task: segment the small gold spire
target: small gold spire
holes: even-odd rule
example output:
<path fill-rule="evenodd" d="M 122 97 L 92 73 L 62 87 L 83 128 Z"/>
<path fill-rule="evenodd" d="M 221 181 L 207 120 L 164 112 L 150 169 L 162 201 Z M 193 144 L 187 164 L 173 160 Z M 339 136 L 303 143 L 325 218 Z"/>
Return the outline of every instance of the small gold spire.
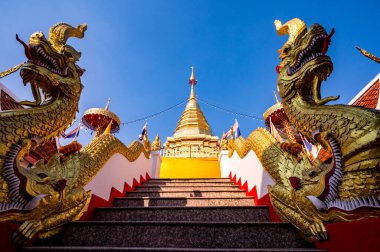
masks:
<path fill-rule="evenodd" d="M 111 98 L 109 98 L 107 103 L 105 107 L 105 110 L 108 110 L 109 109 L 110 99 Z"/>
<path fill-rule="evenodd" d="M 109 135 L 111 132 L 112 119 L 107 126 L 103 134 L 105 135 Z"/>

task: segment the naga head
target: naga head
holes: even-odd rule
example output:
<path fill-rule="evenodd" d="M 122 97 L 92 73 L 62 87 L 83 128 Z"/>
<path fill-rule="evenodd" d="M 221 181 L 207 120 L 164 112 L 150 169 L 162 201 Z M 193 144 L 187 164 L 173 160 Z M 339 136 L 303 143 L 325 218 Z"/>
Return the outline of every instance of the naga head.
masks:
<path fill-rule="evenodd" d="M 16 39 L 24 46 L 26 56 L 28 60 L 22 67 L 20 73 L 23 80 L 24 84 L 30 83 L 32 87 L 35 102 L 26 102 L 22 105 L 33 106 L 39 106 L 41 102 L 39 91 L 41 88 L 45 96 L 44 104 L 46 104 L 63 93 L 63 95 L 79 97 L 82 87 L 80 80 L 80 76 L 85 72 L 76 63 L 82 54 L 66 43 L 69 37 L 83 38 L 87 25 L 80 25 L 76 28 L 64 23 L 58 23 L 51 28 L 47 40 L 43 32 L 37 32 L 31 35 L 27 44 L 16 35 Z"/>
<path fill-rule="evenodd" d="M 292 98 L 297 94 L 307 98 L 305 100 L 319 104 L 326 103 L 326 99 L 320 100 L 320 85 L 322 81 L 327 79 L 333 69 L 333 65 L 331 59 L 326 54 L 330 44 L 331 38 L 334 33 L 334 28 L 329 35 L 323 27 L 318 24 L 314 24 L 308 29 L 302 20 L 295 18 L 283 24 L 277 20 L 275 22 L 277 33 L 281 36 L 287 34 L 289 35 L 289 39 L 279 51 L 280 65 L 276 67 L 279 74 L 277 83 L 278 91 L 283 100 L 286 101 Z M 333 98 L 325 98 L 331 100 Z"/>

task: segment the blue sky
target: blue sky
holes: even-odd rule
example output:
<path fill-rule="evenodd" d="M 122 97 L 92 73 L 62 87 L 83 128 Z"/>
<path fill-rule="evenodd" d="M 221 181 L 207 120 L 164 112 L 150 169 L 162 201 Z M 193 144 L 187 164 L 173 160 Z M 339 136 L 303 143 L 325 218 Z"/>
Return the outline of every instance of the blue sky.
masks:
<path fill-rule="evenodd" d="M 329 31 L 334 27 L 336 31 L 329 52 L 334 64 L 334 72 L 322 88 L 322 95 L 342 95 L 338 103 L 348 103 L 379 71 L 379 65 L 365 58 L 355 48 L 355 44 L 379 56 L 380 27 L 377 12 L 380 8 L 380 1 L 346 1 L 339 3 L 295 1 L 188 1 L 179 0 L 103 1 L 15 1 L 1 0 L 0 5 L 0 72 L 26 60 L 22 48 L 15 38 L 16 33 L 26 41 L 33 32 L 42 31 L 47 34 L 50 27 L 57 22 L 65 22 L 75 26 L 81 23 L 88 23 L 88 28 L 84 40 L 72 39 L 68 42 L 83 53 L 79 65 L 87 70 L 82 79 L 85 88 L 80 101 L 80 118 L 86 109 L 94 107 L 103 107 L 110 96 L 111 100 L 110 109 L 118 115 L 123 122 L 130 121 L 154 113 L 171 106 L 187 98 L 190 91 L 188 80 L 190 73 L 190 66 L 194 65 L 198 84 L 196 88 L 197 95 L 210 103 L 236 111 L 261 117 L 264 111 L 274 103 L 273 90 L 277 90 L 275 66 L 279 63 L 277 51 L 287 39 L 277 36 L 273 23 L 276 18 L 285 21 L 295 17 L 301 18 L 309 26 L 314 23 L 319 23 Z M 185 105 L 148 121 L 150 139 L 159 134 L 163 139 L 173 133 Z M 236 117 L 199 103 L 215 134 L 219 136 L 233 124 Z M 18 73 L 0 80 L 4 84 L 22 99 L 31 97 L 30 87 L 24 88 Z M 122 126 L 118 137 L 127 144 L 136 139 L 144 122 Z M 264 126 L 262 122 L 250 119 L 237 117 L 242 132 L 245 137 L 257 127 Z M 92 137 L 88 132 L 82 132 L 79 140 L 85 143 Z"/>

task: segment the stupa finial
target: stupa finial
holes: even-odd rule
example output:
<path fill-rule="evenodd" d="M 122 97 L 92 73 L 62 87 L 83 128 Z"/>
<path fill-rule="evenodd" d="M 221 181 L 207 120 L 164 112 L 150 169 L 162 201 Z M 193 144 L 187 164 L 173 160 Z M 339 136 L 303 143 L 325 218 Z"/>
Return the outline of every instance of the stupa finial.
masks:
<path fill-rule="evenodd" d="M 189 84 L 193 86 L 197 84 L 197 80 L 195 78 L 194 70 L 194 66 L 191 66 L 192 71 L 191 74 L 189 81 Z"/>
<path fill-rule="evenodd" d="M 195 99 L 194 87 L 197 83 L 197 79 L 196 81 L 194 71 L 194 66 L 191 66 L 192 71 L 191 74 L 189 81 L 189 83 L 191 86 L 191 91 L 189 100 L 190 99 Z"/>

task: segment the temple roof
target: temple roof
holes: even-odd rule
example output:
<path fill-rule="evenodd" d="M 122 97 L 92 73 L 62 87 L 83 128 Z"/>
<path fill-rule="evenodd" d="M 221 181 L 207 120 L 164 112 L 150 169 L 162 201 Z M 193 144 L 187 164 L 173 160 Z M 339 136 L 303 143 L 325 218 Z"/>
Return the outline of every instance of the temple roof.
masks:
<path fill-rule="evenodd" d="M 200 108 L 195 95 L 194 88 L 196 82 L 194 74 L 194 70 L 192 67 L 192 73 L 189 80 L 189 83 L 191 86 L 190 96 L 188 102 L 184 111 L 181 116 L 176 128 L 173 136 L 174 138 L 181 137 L 186 137 L 193 136 L 201 134 L 206 135 L 212 135 L 210 127 L 203 113 Z"/>
<path fill-rule="evenodd" d="M 17 99 L 15 95 L 2 84 L 0 82 L 0 111 L 10 110 L 15 109 L 22 109 L 23 107 L 17 103 Z"/>
<path fill-rule="evenodd" d="M 368 83 L 349 103 L 350 105 L 366 107 L 367 108 L 376 109 L 380 109 L 380 97 L 379 93 L 380 85 L 380 73 L 375 76 L 375 78 Z"/>

